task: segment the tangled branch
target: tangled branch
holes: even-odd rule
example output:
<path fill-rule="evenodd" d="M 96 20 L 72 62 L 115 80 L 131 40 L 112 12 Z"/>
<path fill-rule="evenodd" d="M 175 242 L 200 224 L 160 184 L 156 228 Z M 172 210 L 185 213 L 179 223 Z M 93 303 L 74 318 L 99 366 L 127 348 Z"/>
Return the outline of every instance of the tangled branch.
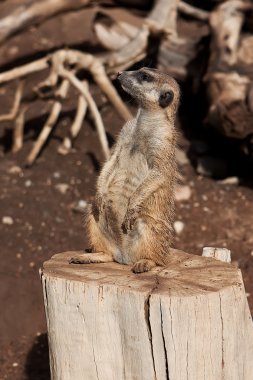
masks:
<path fill-rule="evenodd" d="M 16 93 L 12 108 L 9 114 L 0 116 L 0 121 L 14 120 L 13 151 L 18 151 L 23 146 L 23 133 L 25 118 L 25 113 L 28 107 L 22 97 L 24 81 L 31 74 L 40 72 L 46 69 L 50 70 L 47 79 L 33 87 L 34 92 L 41 98 L 45 89 L 50 89 L 53 103 L 50 113 L 32 149 L 27 158 L 27 164 L 32 165 L 38 156 L 43 146 L 46 142 L 62 111 L 63 102 L 67 97 L 70 87 L 74 87 L 79 92 L 76 115 L 67 135 L 57 151 L 63 154 L 68 153 L 81 128 L 83 120 L 88 109 L 92 116 L 98 134 L 104 157 L 108 158 L 110 154 L 104 126 L 100 113 L 89 89 L 87 80 L 78 80 L 78 73 L 84 70 L 89 72 L 96 83 L 124 120 L 129 120 L 131 114 L 112 84 L 110 78 L 114 78 L 117 72 L 128 68 L 146 56 L 149 37 L 153 35 L 163 35 L 165 40 L 174 45 L 182 45 L 182 41 L 177 36 L 177 29 L 176 24 L 178 11 L 185 13 L 202 20 L 208 20 L 208 13 L 177 0 L 168 1 L 164 0 L 156 0 L 153 8 L 144 21 L 140 29 L 127 23 L 114 21 L 108 24 L 98 19 L 94 24 L 94 29 L 100 44 L 106 48 L 109 52 L 98 57 L 78 50 L 66 49 L 60 49 L 47 56 L 5 72 L 0 73 L 0 85 L 16 80 L 20 81 Z M 24 8 L 20 7 L 12 14 L 0 20 L 0 44 L 18 31 L 34 23 L 38 23 L 58 13 L 84 7 L 91 4 L 92 0 L 43 0 L 42 2 L 30 4 Z M 11 22 L 16 16 L 16 23 Z"/>

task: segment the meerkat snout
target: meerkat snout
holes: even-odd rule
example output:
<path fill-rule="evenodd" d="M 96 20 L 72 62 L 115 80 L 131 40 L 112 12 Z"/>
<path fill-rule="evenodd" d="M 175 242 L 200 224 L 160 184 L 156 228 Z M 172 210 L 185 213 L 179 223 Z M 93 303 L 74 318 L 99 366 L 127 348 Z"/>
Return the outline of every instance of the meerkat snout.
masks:
<path fill-rule="evenodd" d="M 168 111 L 171 108 L 173 114 L 176 112 L 179 99 L 179 87 L 176 81 L 170 76 L 155 69 L 145 68 L 135 71 L 124 71 L 119 73 L 117 77 L 121 84 L 122 88 L 136 100 L 142 108 L 154 110 Z"/>

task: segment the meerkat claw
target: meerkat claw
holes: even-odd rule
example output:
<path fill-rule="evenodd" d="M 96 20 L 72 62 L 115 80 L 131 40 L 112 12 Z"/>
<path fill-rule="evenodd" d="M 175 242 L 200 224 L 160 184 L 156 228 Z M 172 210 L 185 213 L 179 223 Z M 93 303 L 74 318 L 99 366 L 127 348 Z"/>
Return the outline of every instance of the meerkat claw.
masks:
<path fill-rule="evenodd" d="M 134 222 L 128 219 L 124 221 L 122 225 L 122 229 L 124 234 L 126 234 L 133 229 Z"/>
<path fill-rule="evenodd" d="M 136 221 L 138 215 L 136 210 L 132 210 L 130 209 L 126 214 L 124 220 L 122 224 L 122 229 L 124 233 L 128 233 L 127 232 L 132 230 Z"/>
<path fill-rule="evenodd" d="M 150 271 L 152 268 L 156 266 L 155 262 L 153 260 L 145 259 L 141 259 L 134 264 L 132 268 L 132 271 L 137 274 L 137 273 L 141 273 Z"/>

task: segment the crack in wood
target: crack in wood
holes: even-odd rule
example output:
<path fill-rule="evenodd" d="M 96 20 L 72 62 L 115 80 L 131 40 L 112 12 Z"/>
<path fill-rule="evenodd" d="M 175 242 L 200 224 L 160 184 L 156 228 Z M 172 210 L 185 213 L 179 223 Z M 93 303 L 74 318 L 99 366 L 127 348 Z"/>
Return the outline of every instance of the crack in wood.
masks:
<path fill-rule="evenodd" d="M 150 298 L 152 294 L 157 288 L 159 284 L 158 274 L 160 273 L 159 271 L 159 273 L 155 275 L 155 284 L 149 293 L 144 303 L 144 312 L 146 324 L 147 325 L 148 335 L 149 338 L 151 351 L 153 366 L 155 376 L 155 380 L 157 380 L 154 355 L 152 339 L 152 332 L 150 320 Z"/>
<path fill-rule="evenodd" d="M 165 360 L 166 372 L 166 380 L 170 380 L 169 377 L 168 359 L 167 354 L 167 350 L 165 340 L 163 328 L 163 317 L 162 313 L 161 300 L 160 301 L 160 310 L 161 326 L 161 330 L 163 343 L 164 351 Z"/>
<path fill-rule="evenodd" d="M 92 346 L 93 358 L 95 366 L 96 372 L 97 380 L 99 380 L 98 371 L 96 360 L 95 355 L 93 342 L 92 341 Z"/>
<path fill-rule="evenodd" d="M 220 305 L 220 309 L 221 323 L 221 327 L 222 341 L 221 339 L 222 347 L 222 370 L 224 367 L 224 337 L 223 333 L 224 329 L 223 317 L 222 312 L 222 308 L 221 303 L 222 305 L 221 299 L 221 295 L 219 294 Z"/>
<path fill-rule="evenodd" d="M 170 300 L 170 305 L 169 310 L 171 321 L 171 326 L 170 324 L 171 330 L 171 336 L 174 350 L 175 362 L 175 369 L 176 367 L 176 351 L 174 338 L 173 331 L 172 320 L 171 305 L 171 298 Z"/>

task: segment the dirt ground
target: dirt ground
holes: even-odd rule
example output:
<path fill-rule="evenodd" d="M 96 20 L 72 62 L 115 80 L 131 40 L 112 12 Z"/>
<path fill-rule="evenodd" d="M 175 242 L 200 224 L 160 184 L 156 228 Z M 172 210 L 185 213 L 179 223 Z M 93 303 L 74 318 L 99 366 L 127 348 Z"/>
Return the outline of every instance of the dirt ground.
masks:
<path fill-rule="evenodd" d="M 8 124 L 1 124 L 0 129 L 0 239 L 1 243 L 0 294 L 1 309 L 0 326 L 0 379 L 17 380 L 49 380 L 48 352 L 45 321 L 39 271 L 43 262 L 48 259 L 55 253 L 68 250 L 79 250 L 88 246 L 82 225 L 82 214 L 75 208 L 80 200 L 89 202 L 94 194 L 94 187 L 102 159 L 100 146 L 91 120 L 86 120 L 71 153 L 66 156 L 57 155 L 57 148 L 73 117 L 73 110 L 76 98 L 74 93 L 66 103 L 64 112 L 52 137 L 34 166 L 28 169 L 22 165 L 43 123 L 47 110 L 47 105 L 39 103 L 35 103 L 27 118 L 24 150 L 15 155 L 10 152 L 11 131 Z M 175 234 L 175 247 L 196 254 L 201 254 L 203 246 L 226 247 L 232 250 L 232 259 L 237 262 L 242 271 L 250 307 L 253 313 L 253 236 L 252 232 L 253 220 L 253 197 L 252 182 L 249 176 L 240 179 L 240 185 L 225 185 L 216 180 L 198 175 L 195 169 L 197 155 L 193 148 L 206 138 L 200 131 L 191 132 L 191 117 L 187 118 L 186 98 L 180 110 L 180 122 L 177 127 L 180 133 L 179 145 L 190 159 L 180 166 L 183 184 L 190 187 L 191 195 L 188 200 L 177 202 L 176 220 L 184 222 L 184 229 L 179 235 Z M 45 48 L 41 39 L 46 37 L 51 44 L 60 45 L 66 31 L 66 25 L 63 17 L 57 17 L 43 25 L 43 28 L 35 28 L 12 39 L 5 47 L 0 49 L 1 66 L 6 68 L 15 53 L 18 62 L 20 52 L 34 43 L 34 55 Z M 93 87 L 92 91 L 98 101 L 110 142 L 117 136 L 123 122 L 112 107 L 102 100 L 97 88 Z M 221 143 L 219 150 L 226 153 L 226 146 L 229 151 L 228 157 L 233 157 L 227 175 L 242 175 L 243 171 L 238 171 L 237 156 L 231 147 Z M 0 91 L 1 113 L 6 113 L 11 103 L 13 87 Z M 218 138 L 215 134 L 212 138 L 214 144 L 210 149 L 211 155 L 216 155 L 216 143 Z M 135 106 L 129 102 L 131 110 L 135 113 Z M 3 223 L 7 216 L 10 224 Z M 71 21 L 76 24 L 74 14 Z M 88 29 L 87 23 L 82 37 Z M 87 31 L 85 39 L 90 39 Z M 86 15 L 88 24 L 91 18 Z M 73 33 L 79 33 L 76 27 Z M 71 41 L 71 32 L 67 36 Z"/>

